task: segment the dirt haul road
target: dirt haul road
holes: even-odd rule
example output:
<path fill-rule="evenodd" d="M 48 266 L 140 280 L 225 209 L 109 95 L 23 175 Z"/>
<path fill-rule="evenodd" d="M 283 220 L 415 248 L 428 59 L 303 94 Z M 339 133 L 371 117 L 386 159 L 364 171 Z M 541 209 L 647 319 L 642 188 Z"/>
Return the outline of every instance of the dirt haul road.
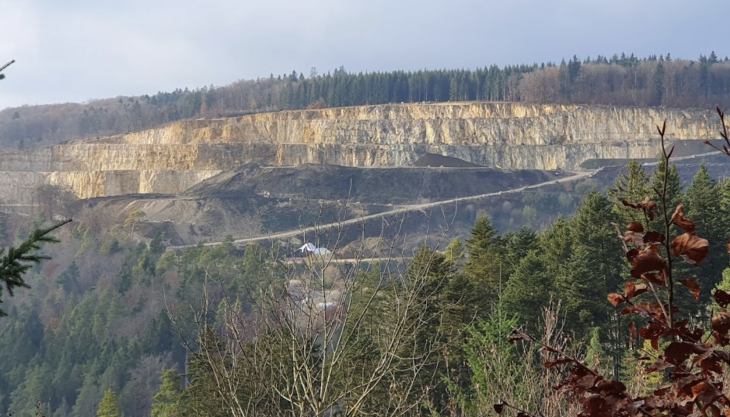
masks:
<path fill-rule="evenodd" d="M 388 211 L 330 223 L 260 236 L 252 238 L 238 239 L 234 240 L 233 244 L 246 244 L 264 241 L 271 241 L 303 235 L 320 230 L 358 224 L 370 220 L 383 217 L 428 209 L 461 202 L 520 192 L 531 189 L 535 189 L 550 185 L 573 181 L 593 176 L 603 168 L 594 170 L 575 172 L 571 176 L 517 188 L 484 194 L 456 198 L 427 203 L 401 206 Z M 681 157 L 674 157 L 673 161 L 689 160 L 698 157 L 716 155 L 717 151 Z M 198 246 L 196 245 L 169 246 L 167 249 L 181 249 Z M 223 242 L 207 242 L 202 246 L 215 246 Z M 642 163 L 642 166 L 656 166 L 658 162 Z"/>

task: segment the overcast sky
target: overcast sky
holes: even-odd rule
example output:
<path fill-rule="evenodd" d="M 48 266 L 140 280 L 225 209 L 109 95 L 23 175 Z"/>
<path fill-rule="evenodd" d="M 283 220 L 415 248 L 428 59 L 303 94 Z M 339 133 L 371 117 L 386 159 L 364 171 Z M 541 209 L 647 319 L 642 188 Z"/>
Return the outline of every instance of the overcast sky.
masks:
<path fill-rule="evenodd" d="M 7 79 L 0 82 L 0 109 L 17 105 L 85 101 L 90 99 L 141 94 L 230 83 L 239 80 L 303 71 L 307 74 L 313 66 L 321 73 L 343 66 L 349 71 L 368 71 L 461 68 L 553 61 L 558 62 L 563 58 L 633 53 L 640 57 L 670 52 L 673 57 L 692 58 L 715 51 L 721 59 L 730 53 L 725 23 L 730 11 L 730 1 L 724 0 L 303 0 L 129 0 L 121 1 L 77 0 L 0 0 L 0 65 L 14 58 L 17 62 L 5 71 Z"/>

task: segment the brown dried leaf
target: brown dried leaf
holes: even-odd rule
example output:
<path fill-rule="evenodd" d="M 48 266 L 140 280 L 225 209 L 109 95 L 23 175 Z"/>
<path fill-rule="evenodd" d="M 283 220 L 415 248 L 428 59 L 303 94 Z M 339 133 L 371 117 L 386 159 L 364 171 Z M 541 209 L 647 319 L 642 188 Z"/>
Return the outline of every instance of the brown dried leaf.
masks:
<path fill-rule="evenodd" d="M 688 288 L 691 292 L 695 300 L 699 300 L 700 296 L 700 288 L 694 279 L 683 279 L 685 280 L 680 280 L 679 282 Z"/>
<path fill-rule="evenodd" d="M 648 287 L 644 284 L 636 284 L 632 281 L 628 281 L 625 285 L 625 296 L 626 300 L 629 300 L 648 291 Z"/>
<path fill-rule="evenodd" d="M 645 339 L 650 341 L 653 349 L 658 351 L 658 339 L 666 334 L 666 327 L 655 320 L 653 320 L 648 323 L 646 327 L 640 329 L 639 334 Z"/>
<path fill-rule="evenodd" d="M 726 243 L 726 249 L 729 254 L 730 252 L 730 238 Z"/>
<path fill-rule="evenodd" d="M 725 308 L 729 303 L 730 305 L 730 293 L 719 289 L 717 289 L 714 294 L 714 298 L 717 303 L 721 308 Z"/>
<path fill-rule="evenodd" d="M 632 266 L 631 275 L 635 278 L 641 278 L 641 275 L 648 272 L 661 271 L 666 268 L 666 262 L 658 253 L 656 249 L 652 244 L 651 246 L 645 250 L 639 252 L 632 260 Z"/>
<path fill-rule="evenodd" d="M 658 362 L 653 363 L 645 368 L 645 372 L 648 374 L 665 370 L 673 367 L 677 365 L 667 363 L 669 362 L 660 361 Z"/>
<path fill-rule="evenodd" d="M 530 336 L 523 332 L 517 329 L 514 329 L 511 333 L 512 337 L 508 339 L 509 343 L 513 344 L 518 341 L 523 340 L 527 341 L 531 341 L 534 340 Z"/>
<path fill-rule="evenodd" d="M 624 294 L 627 299 L 630 299 L 634 297 L 634 294 L 636 290 L 636 286 L 634 282 L 632 281 L 627 281 L 625 285 L 625 290 Z"/>
<path fill-rule="evenodd" d="M 706 381 L 700 381 L 700 382 L 692 386 L 691 391 L 693 396 L 692 399 L 693 401 L 697 401 L 705 404 L 713 402 L 717 397 L 721 395 L 716 388 Z"/>
<path fill-rule="evenodd" d="M 610 293 L 607 297 L 608 301 L 615 307 L 625 302 L 625 298 L 621 295 L 616 293 Z"/>
<path fill-rule="evenodd" d="M 717 332 L 721 335 L 727 335 L 728 331 L 730 331 L 730 316 L 727 312 L 723 311 L 713 317 L 712 322 L 712 329 Z"/>
<path fill-rule="evenodd" d="M 604 394 L 611 395 L 615 395 L 626 391 L 626 386 L 622 383 L 618 381 L 612 380 L 601 380 L 596 385 L 596 389 L 600 392 Z"/>
<path fill-rule="evenodd" d="M 651 283 L 655 285 L 662 285 L 660 286 L 666 285 L 666 282 L 662 274 L 652 273 L 645 273 L 641 275 L 641 279 L 647 282 Z"/>
<path fill-rule="evenodd" d="M 629 242 L 634 244 L 637 248 L 639 248 L 643 247 L 644 243 L 644 238 L 643 234 L 630 231 L 626 231 L 623 238 L 625 242 L 629 243 Z"/>
<path fill-rule="evenodd" d="M 671 218 L 672 223 L 683 229 L 687 232 L 694 232 L 696 228 L 694 223 L 688 219 L 684 219 L 684 214 L 683 205 L 681 204 L 677 206 L 677 207 Z"/>
<path fill-rule="evenodd" d="M 630 222 L 626 227 L 626 229 L 632 232 L 637 233 L 643 233 L 644 229 L 643 225 L 639 222 Z"/>
<path fill-rule="evenodd" d="M 641 315 L 643 317 L 647 317 L 651 316 L 657 318 L 662 317 L 663 313 L 661 307 L 656 303 L 636 303 L 625 308 L 621 313 L 623 315 L 633 313 Z M 650 322 L 650 326 L 653 322 Z"/>
<path fill-rule="evenodd" d="M 723 373 L 721 358 L 720 356 L 713 354 L 715 353 L 714 349 L 707 349 L 706 352 L 698 356 L 693 360 L 694 364 L 700 367 L 705 375 L 710 375 L 714 373 L 719 375 Z"/>
<path fill-rule="evenodd" d="M 626 252 L 626 256 L 629 263 L 632 263 L 634 258 L 639 254 L 639 250 L 635 248 L 633 248 Z"/>
<path fill-rule="evenodd" d="M 640 203 L 632 203 L 625 201 L 627 200 L 622 200 L 622 205 L 636 209 L 643 210 L 650 220 L 655 220 L 655 210 L 658 208 L 657 203 L 650 201 L 647 197 Z"/>
<path fill-rule="evenodd" d="M 643 240 L 646 243 L 663 243 L 665 239 L 664 235 L 658 232 L 654 231 L 649 231 L 644 235 Z"/>
<path fill-rule="evenodd" d="M 679 365 L 686 361 L 690 357 L 693 352 L 693 344 L 685 342 L 672 342 L 664 351 L 663 359 L 666 362 L 673 365 Z"/>
<path fill-rule="evenodd" d="M 679 378 L 676 382 L 676 388 L 678 391 L 687 395 L 691 394 L 691 387 L 698 383 L 702 380 L 699 376 L 692 374 Z"/>
<path fill-rule="evenodd" d="M 688 263 L 695 265 L 699 265 L 709 252 L 709 243 L 706 239 L 700 238 L 692 233 L 688 232 L 674 238 L 671 243 L 672 251 L 675 256 L 680 256 Z"/>
<path fill-rule="evenodd" d="M 544 364 L 545 368 L 551 368 L 561 364 L 572 363 L 576 361 L 570 358 L 562 358 L 554 361 L 546 361 Z"/>

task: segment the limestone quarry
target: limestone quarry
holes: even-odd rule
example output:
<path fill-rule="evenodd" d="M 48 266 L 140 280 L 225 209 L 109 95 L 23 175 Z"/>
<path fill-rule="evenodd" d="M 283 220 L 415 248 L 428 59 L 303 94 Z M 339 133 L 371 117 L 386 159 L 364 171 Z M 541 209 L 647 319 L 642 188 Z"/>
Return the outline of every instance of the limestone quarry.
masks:
<path fill-rule="evenodd" d="M 631 108 L 474 102 L 470 103 L 398 104 L 265 113 L 232 118 L 187 120 L 144 131 L 33 149 L 25 152 L 1 154 L 0 163 L 0 199 L 18 204 L 29 204 L 33 189 L 43 184 L 60 185 L 81 198 L 150 193 L 177 194 L 223 171 L 234 170 L 249 163 L 273 166 L 295 166 L 307 163 L 365 167 L 408 167 L 426 153 L 452 156 L 478 165 L 503 169 L 577 170 L 582 162 L 591 159 L 655 158 L 660 147 L 656 127 L 666 119 L 669 140 L 699 140 L 713 138 L 717 126 L 712 113 L 652 108 Z"/>

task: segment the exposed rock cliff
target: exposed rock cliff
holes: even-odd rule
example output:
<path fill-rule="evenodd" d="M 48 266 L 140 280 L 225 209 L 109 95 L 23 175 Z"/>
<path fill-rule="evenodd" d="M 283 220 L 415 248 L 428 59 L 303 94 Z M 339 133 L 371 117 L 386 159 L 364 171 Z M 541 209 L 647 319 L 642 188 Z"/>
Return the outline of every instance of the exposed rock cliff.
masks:
<path fill-rule="evenodd" d="M 659 147 L 655 126 L 667 119 L 670 139 L 707 139 L 716 128 L 709 112 L 680 111 L 648 108 L 624 108 L 563 105 L 534 105 L 515 103 L 442 103 L 386 105 L 270 113 L 223 119 L 203 119 L 179 122 L 151 130 L 3 155 L 0 159 L 0 171 L 11 171 L 0 182 L 6 195 L 9 187 L 18 192 L 21 184 L 50 183 L 62 185 L 82 197 L 154 192 L 176 193 L 223 170 L 230 170 L 251 162 L 282 166 L 316 163 L 369 167 L 410 165 L 427 152 L 457 157 L 477 164 L 508 169 L 577 169 L 585 159 L 651 158 L 657 155 Z"/>

